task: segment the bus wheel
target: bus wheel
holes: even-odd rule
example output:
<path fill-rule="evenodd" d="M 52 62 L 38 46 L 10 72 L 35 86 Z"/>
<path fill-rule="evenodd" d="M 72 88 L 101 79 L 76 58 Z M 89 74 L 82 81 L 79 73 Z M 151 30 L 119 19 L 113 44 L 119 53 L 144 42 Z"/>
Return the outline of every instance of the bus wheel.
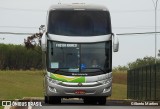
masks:
<path fill-rule="evenodd" d="M 101 105 L 105 105 L 106 103 L 106 97 L 99 97 L 101 98 L 97 98 L 99 99 L 97 100 L 100 106 Z"/>
<path fill-rule="evenodd" d="M 48 96 L 45 96 L 44 98 L 44 102 L 47 103 L 48 103 Z"/>
<path fill-rule="evenodd" d="M 61 98 L 59 97 L 49 96 L 48 99 L 48 103 L 51 104 L 60 104 L 61 102 Z"/>
<path fill-rule="evenodd" d="M 97 100 L 93 98 L 84 98 L 83 100 L 85 104 L 91 104 L 96 105 L 97 104 Z"/>

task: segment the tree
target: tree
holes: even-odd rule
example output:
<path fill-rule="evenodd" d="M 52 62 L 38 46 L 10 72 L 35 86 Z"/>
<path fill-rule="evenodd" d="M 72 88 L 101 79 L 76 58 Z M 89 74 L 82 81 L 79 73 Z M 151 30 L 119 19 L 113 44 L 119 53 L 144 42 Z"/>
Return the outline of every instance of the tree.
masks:
<path fill-rule="evenodd" d="M 42 55 L 40 47 L 36 47 L 33 49 L 28 49 L 24 46 L 20 45 L 14 45 L 8 44 L 10 45 L 0 44 L 0 69 L 3 70 L 7 69 L 7 70 L 11 69 L 9 70 L 18 70 L 22 69 L 23 70 L 27 70 L 32 68 L 37 69 L 42 69 Z"/>
<path fill-rule="evenodd" d="M 131 69 L 132 69 L 144 66 L 151 65 L 155 64 L 155 57 L 150 57 L 152 56 L 149 57 L 147 56 L 142 59 L 138 58 L 136 61 L 129 63 L 128 64 L 128 68 Z M 160 59 L 157 59 L 157 63 L 160 63 Z"/>

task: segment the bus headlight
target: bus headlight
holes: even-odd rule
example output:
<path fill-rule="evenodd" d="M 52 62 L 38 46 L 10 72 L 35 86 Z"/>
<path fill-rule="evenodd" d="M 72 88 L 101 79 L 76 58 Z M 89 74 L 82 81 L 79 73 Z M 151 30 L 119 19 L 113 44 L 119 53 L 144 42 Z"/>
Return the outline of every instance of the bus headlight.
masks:
<path fill-rule="evenodd" d="M 110 78 L 110 79 L 103 80 L 101 81 L 97 81 L 102 84 L 107 84 L 111 83 L 112 79 Z"/>

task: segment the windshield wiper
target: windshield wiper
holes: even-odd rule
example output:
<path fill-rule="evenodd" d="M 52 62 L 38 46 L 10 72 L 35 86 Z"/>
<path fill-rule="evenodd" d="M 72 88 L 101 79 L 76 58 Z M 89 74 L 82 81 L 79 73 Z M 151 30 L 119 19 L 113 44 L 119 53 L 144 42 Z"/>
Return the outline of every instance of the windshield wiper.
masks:
<path fill-rule="evenodd" d="M 98 69 L 104 73 L 106 73 L 103 69 L 99 68 Z"/>
<path fill-rule="evenodd" d="M 55 69 L 54 72 L 55 73 L 61 69 Z"/>
<path fill-rule="evenodd" d="M 67 68 L 57 68 L 59 69 L 54 69 L 53 73 L 56 73 L 58 71 L 65 72 L 61 69 L 69 69 Z"/>
<path fill-rule="evenodd" d="M 104 73 L 106 73 L 103 69 L 99 68 L 84 68 L 87 69 L 97 69 L 103 72 Z"/>

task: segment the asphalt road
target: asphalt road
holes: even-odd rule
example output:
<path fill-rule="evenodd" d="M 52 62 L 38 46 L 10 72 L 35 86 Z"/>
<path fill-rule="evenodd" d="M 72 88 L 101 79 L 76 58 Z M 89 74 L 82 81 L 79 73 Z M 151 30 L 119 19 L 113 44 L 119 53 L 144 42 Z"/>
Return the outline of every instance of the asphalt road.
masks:
<path fill-rule="evenodd" d="M 70 105 L 75 106 L 100 106 L 98 105 L 94 105 L 84 104 L 82 99 L 75 99 L 77 100 L 73 99 L 75 100 L 71 99 L 66 99 L 68 100 L 64 100 L 60 101 L 63 103 L 59 104 L 45 104 L 44 101 L 40 101 L 42 102 L 42 106 L 66 106 Z M 102 106 L 123 106 L 130 105 L 130 103 L 126 102 L 123 100 L 109 100 L 105 103 L 107 104 Z"/>
<path fill-rule="evenodd" d="M 160 109 L 160 106 L 130 106 L 130 102 L 128 102 L 121 100 L 109 100 L 105 103 L 107 104 L 102 106 L 100 105 L 90 105 L 84 104 L 82 100 L 62 100 L 62 103 L 60 104 L 53 105 L 49 104 L 45 104 L 43 101 L 42 104 L 44 106 L 40 107 L 32 107 L 32 109 Z"/>
<path fill-rule="evenodd" d="M 28 106 L 19 106 L 8 108 L 5 109 L 160 109 L 160 105 L 158 106 L 140 106 L 134 105 L 136 106 L 131 106 L 131 103 L 134 101 L 118 100 L 107 100 L 106 105 L 91 105 L 85 104 L 84 105 L 83 100 L 79 99 L 72 99 L 66 100 L 66 99 L 61 101 L 63 102 L 60 104 L 46 104 L 45 105 L 44 100 L 28 100 L 28 102 L 40 102 L 42 106 L 32 106 L 34 107 Z M 160 104 L 160 101 L 152 101 L 159 104 Z M 25 100 L 21 100 L 23 101 L 19 100 L 22 102 L 27 101 Z"/>

